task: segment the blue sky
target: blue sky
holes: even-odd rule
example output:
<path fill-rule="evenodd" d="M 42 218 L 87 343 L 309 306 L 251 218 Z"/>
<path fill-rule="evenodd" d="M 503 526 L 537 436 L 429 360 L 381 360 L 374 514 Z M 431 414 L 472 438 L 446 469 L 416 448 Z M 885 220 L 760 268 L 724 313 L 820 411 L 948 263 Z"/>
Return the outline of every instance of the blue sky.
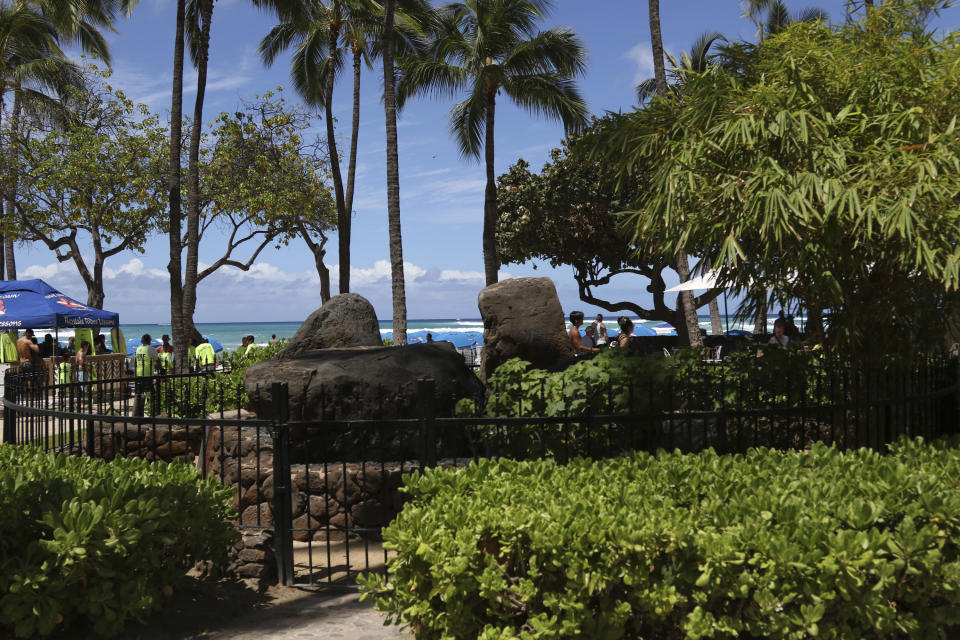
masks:
<path fill-rule="evenodd" d="M 399 120 L 401 204 L 409 318 L 478 317 L 477 295 L 483 287 L 481 243 L 484 173 L 481 163 L 461 159 L 447 131 L 448 112 L 454 101 L 421 98 L 409 103 Z M 578 33 L 588 50 L 587 72 L 578 83 L 592 113 L 630 109 L 635 103 L 634 85 L 653 74 L 646 3 L 639 0 L 555 0 L 555 9 L 544 26 L 566 25 Z M 281 250 L 264 250 L 251 272 L 226 269 L 201 282 L 196 322 L 301 320 L 320 305 L 319 285 L 310 252 L 297 241 Z M 384 115 L 380 100 L 382 69 L 364 69 L 357 181 L 353 221 L 351 289 L 371 300 L 381 320 L 391 318 L 388 241 L 386 228 Z M 211 122 L 218 112 L 237 110 L 242 100 L 289 83 L 286 58 L 265 69 L 257 54 L 258 42 L 274 23 L 272 17 L 242 0 L 219 0 L 215 7 L 204 122 Z M 159 114 L 169 112 L 175 3 L 171 0 L 141 0 L 131 19 L 120 22 L 110 38 L 115 85 Z M 106 262 L 106 308 L 120 313 L 124 323 L 165 321 L 169 318 L 166 238 L 150 239 L 145 254 L 124 253 Z M 674 53 L 686 49 L 702 31 L 717 30 L 729 38 L 753 39 L 755 30 L 737 0 L 661 1 L 661 21 L 665 46 Z M 561 125 L 524 113 L 502 98 L 498 103 L 496 130 L 496 168 L 498 176 L 521 156 L 538 170 L 563 137 Z M 41 277 L 82 301 L 86 291 L 72 263 L 58 264 L 52 253 L 39 245 L 18 247 L 18 277 Z M 602 311 L 581 303 L 570 270 L 528 265 L 504 265 L 502 276 L 549 276 L 556 284 L 564 310 Z M 341 149 L 345 148 L 351 112 L 351 80 L 346 76 L 337 87 L 334 100 Z M 609 299 L 647 301 L 645 278 L 626 276 L 608 288 Z M 844 1 L 831 0 L 819 2 L 787 2 L 792 11 L 815 4 L 839 22 L 845 15 Z M 192 112 L 196 76 L 192 71 L 185 79 L 184 113 Z M 201 247 L 201 261 L 217 256 L 220 237 Z M 942 27 L 957 28 L 955 8 L 938 20 Z M 337 264 L 336 236 L 328 241 L 327 264 Z M 293 90 L 287 90 L 286 99 L 296 101 Z M 335 269 L 331 277 L 334 294 L 337 280 Z M 317 132 L 324 125 L 317 117 Z"/>

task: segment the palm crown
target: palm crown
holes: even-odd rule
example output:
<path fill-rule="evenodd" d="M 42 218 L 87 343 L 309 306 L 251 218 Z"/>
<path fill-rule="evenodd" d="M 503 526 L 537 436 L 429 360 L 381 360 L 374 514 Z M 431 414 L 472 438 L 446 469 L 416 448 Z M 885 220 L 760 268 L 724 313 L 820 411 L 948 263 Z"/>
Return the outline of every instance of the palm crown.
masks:
<path fill-rule="evenodd" d="M 400 63 L 402 75 L 398 88 L 398 100 L 401 106 L 411 96 L 421 93 L 452 97 L 463 91 L 468 95 L 451 110 L 451 130 L 464 156 L 480 156 L 487 108 L 502 89 L 518 105 L 538 114 L 560 119 L 569 131 L 582 127 L 586 120 L 587 108 L 572 79 L 584 71 L 585 51 L 579 40 L 570 30 L 561 27 L 538 32 L 535 25 L 544 16 L 550 4 L 544 0 L 468 0 L 446 5 L 438 11 L 428 44 L 415 55 L 405 56 Z"/>

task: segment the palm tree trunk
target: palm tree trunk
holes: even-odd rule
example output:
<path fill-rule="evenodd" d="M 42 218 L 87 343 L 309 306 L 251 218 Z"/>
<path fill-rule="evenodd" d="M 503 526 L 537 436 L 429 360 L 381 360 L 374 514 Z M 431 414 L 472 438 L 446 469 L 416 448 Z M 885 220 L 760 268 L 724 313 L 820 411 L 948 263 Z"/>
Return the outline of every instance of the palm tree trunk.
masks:
<path fill-rule="evenodd" d="M 13 241 L 8 234 L 4 234 L 4 252 L 6 275 L 6 280 L 17 280 L 17 275 Z"/>
<path fill-rule="evenodd" d="M 168 270 L 170 282 L 171 329 L 174 343 L 174 355 L 177 371 L 182 372 L 187 369 L 188 337 L 183 328 L 183 299 L 181 227 L 182 222 L 181 203 L 181 144 L 185 9 L 185 0 L 177 0 L 171 116 L 170 127 L 169 162 L 168 188 L 169 192 L 169 257 Z"/>
<path fill-rule="evenodd" d="M 6 279 L 11 280 L 17 279 L 14 245 L 5 221 L 3 232 L 3 248 Z M 12 147 L 12 138 L 16 133 L 18 129 L 22 107 L 20 90 L 15 89 L 10 125 Z M 6 199 L 5 211 L 12 219 L 15 211 L 14 193 L 16 192 L 18 178 L 15 174 L 12 178 L 12 188 Z"/>
<path fill-rule="evenodd" d="M 4 270 L 5 266 L 5 250 L 6 228 L 6 214 L 13 212 L 5 211 L 2 199 L 0 199 L 0 280 L 5 280 Z M 4 105 L 4 90 L 0 85 L 0 125 L 2 125 L 2 117 Z M 0 153 L 3 153 L 2 145 L 3 141 L 0 135 Z M 2 126 L 0 126 L 0 131 L 2 131 Z"/>
<path fill-rule="evenodd" d="M 331 166 L 331 174 L 333 178 L 338 221 L 339 289 L 340 294 L 349 292 L 350 270 L 350 212 L 346 209 L 344 190 L 335 136 L 332 105 L 335 76 L 335 67 L 331 64 L 328 73 L 324 101 L 328 148 Z M 339 38 L 339 33 L 337 29 L 331 29 L 329 41 L 329 55 L 333 58 Z"/>
<path fill-rule="evenodd" d="M 709 310 L 711 322 L 711 335 L 723 335 L 723 326 L 719 310 L 719 303 L 716 297 L 709 302 Z"/>
<path fill-rule="evenodd" d="M 654 65 L 656 89 L 659 96 L 666 97 L 668 92 L 664 63 L 664 55 L 659 10 L 659 0 L 648 0 L 650 30 Z M 696 310 L 693 305 L 693 292 L 683 291 L 678 294 L 677 305 L 678 321 L 684 324 L 683 330 L 677 327 L 679 337 L 691 347 L 702 347 Z M 674 267 L 677 272 L 681 282 L 689 281 L 689 265 L 686 251 L 680 248 L 675 257 Z"/>
<path fill-rule="evenodd" d="M 755 335 L 765 335 L 767 332 L 767 309 L 766 300 L 758 305 L 755 315 L 753 333 Z"/>
<path fill-rule="evenodd" d="M 384 80 L 384 97 L 386 140 L 386 170 L 389 238 L 393 311 L 393 341 L 405 345 L 407 341 L 405 287 L 403 264 L 400 211 L 398 145 L 396 116 L 395 77 L 393 47 L 395 0 L 386 0 L 384 6 L 385 14 L 382 40 L 382 53 Z"/>
<path fill-rule="evenodd" d="M 486 181 L 484 208 L 484 220 L 482 242 L 485 276 L 487 286 L 497 283 L 499 263 L 496 250 L 497 198 L 494 156 L 495 92 L 488 92 L 485 128 L 485 141 Z"/>
<path fill-rule="evenodd" d="M 191 336 L 194 332 L 193 315 L 196 307 L 198 278 L 199 235 L 199 151 L 209 49 L 210 25 L 212 18 L 213 0 L 202 0 L 200 44 L 197 60 L 197 89 L 189 144 L 188 177 L 187 193 L 188 199 L 187 224 L 187 257 L 185 266 L 183 314 L 183 329 Z"/>
<path fill-rule="evenodd" d="M 345 199 L 345 207 L 348 212 L 352 212 L 352 206 L 354 194 L 358 145 L 360 110 L 360 88 L 362 55 L 359 49 L 355 48 L 353 52 L 353 102 L 352 127 Z"/>

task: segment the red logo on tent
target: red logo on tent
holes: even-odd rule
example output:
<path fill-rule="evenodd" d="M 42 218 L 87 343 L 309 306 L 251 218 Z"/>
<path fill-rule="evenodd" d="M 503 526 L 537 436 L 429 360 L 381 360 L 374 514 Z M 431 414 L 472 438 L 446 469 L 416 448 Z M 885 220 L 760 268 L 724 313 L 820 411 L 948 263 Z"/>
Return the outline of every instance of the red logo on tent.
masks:
<path fill-rule="evenodd" d="M 5 306 L 2 300 L 0 300 L 0 315 L 2 315 L 6 313 Z"/>
<path fill-rule="evenodd" d="M 58 304 L 74 309 L 86 309 L 86 307 L 74 301 L 69 300 L 61 296 L 57 301 Z"/>

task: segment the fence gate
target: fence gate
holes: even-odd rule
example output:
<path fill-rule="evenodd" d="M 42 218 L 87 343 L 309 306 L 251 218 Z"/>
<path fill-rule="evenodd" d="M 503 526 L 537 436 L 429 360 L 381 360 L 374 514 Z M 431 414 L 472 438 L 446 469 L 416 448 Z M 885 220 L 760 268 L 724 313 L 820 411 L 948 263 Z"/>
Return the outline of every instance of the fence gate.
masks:
<path fill-rule="evenodd" d="M 389 554 L 383 547 L 381 529 L 399 513 L 406 499 L 400 491 L 402 474 L 421 468 L 421 461 L 428 465 L 435 464 L 433 397 L 435 385 L 433 380 L 419 380 L 418 385 L 420 418 L 377 420 L 326 420 L 322 422 L 289 421 L 288 408 L 289 391 L 286 383 L 272 384 L 274 461 L 273 506 L 278 573 L 281 584 L 335 589 L 356 587 L 356 576 L 372 572 L 384 572 Z"/>

